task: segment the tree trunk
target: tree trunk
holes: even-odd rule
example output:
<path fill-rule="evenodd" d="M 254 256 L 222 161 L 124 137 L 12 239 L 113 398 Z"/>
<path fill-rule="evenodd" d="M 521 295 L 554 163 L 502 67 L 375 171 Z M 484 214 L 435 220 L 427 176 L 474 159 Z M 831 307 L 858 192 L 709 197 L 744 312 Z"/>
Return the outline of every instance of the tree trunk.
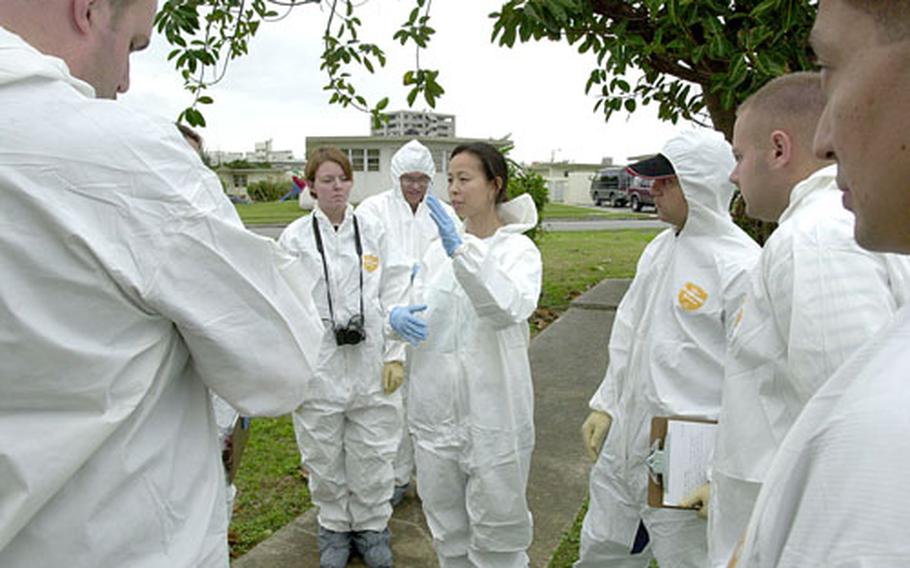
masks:
<path fill-rule="evenodd" d="M 702 84 L 701 86 L 705 103 L 715 129 L 723 133 L 726 139 L 732 143 L 733 133 L 736 116 L 736 110 L 724 108 L 720 100 L 720 96 L 715 93 L 708 92 L 709 85 Z"/>

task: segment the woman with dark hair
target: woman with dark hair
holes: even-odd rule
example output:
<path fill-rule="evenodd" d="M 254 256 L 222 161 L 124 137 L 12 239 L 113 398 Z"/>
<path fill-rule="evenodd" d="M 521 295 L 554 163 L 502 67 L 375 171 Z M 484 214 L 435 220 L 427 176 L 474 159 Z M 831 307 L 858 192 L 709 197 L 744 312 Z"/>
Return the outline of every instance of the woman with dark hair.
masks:
<path fill-rule="evenodd" d="M 346 155 L 337 148 L 317 148 L 309 156 L 305 172 L 306 184 L 317 203 L 312 213 L 287 226 L 278 242 L 306 263 L 311 273 L 320 275 L 312 294 L 325 326 L 316 372 L 308 385 L 306 401 L 293 414 L 294 427 L 304 466 L 308 469 L 311 499 L 318 507 L 320 566 L 324 568 L 344 568 L 353 545 L 369 567 L 392 567 L 392 558 L 388 526 L 394 482 L 393 462 L 401 434 L 401 398 L 397 390 L 403 379 L 404 344 L 396 337 L 385 336 L 385 321 L 404 339 L 417 341 L 425 335 L 424 323 L 410 314 L 414 308 L 395 306 L 404 302 L 411 267 L 387 252 L 384 230 L 373 219 L 356 217 L 348 201 L 353 184 L 351 166 Z"/>
<path fill-rule="evenodd" d="M 428 195 L 426 200 L 439 233 L 441 245 L 431 244 L 415 282 L 416 294 L 427 306 L 428 338 L 414 353 L 410 369 L 409 424 L 416 441 L 415 452 L 419 492 L 441 566 L 523 567 L 528 565 L 527 549 L 532 539 L 532 522 L 525 495 L 534 437 L 532 385 L 528 357 L 529 332 L 527 320 L 535 308 L 540 293 L 542 268 L 540 254 L 533 242 L 521 233 L 537 225 L 537 211 L 529 194 L 507 202 L 508 169 L 501 153 L 489 144 L 477 143 L 456 147 L 449 162 L 449 195 L 453 208 L 464 221 L 465 233 L 461 234 L 436 198 Z"/>

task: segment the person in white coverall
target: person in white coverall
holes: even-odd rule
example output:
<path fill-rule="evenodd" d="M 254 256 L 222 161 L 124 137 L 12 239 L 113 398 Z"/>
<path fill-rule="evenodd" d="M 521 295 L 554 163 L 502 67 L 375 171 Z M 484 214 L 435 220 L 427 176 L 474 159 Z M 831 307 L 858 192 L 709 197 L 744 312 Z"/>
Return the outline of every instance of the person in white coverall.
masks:
<path fill-rule="evenodd" d="M 448 166 L 449 194 L 452 206 L 465 223 L 463 235 L 437 199 L 429 194 L 425 199 L 441 236 L 428 250 L 416 278 L 417 294 L 427 306 L 428 339 L 413 352 L 409 398 L 409 422 L 415 437 L 417 487 L 441 567 L 527 567 L 527 550 L 532 538 L 532 521 L 526 498 L 529 465 L 534 444 L 533 392 L 528 355 L 529 337 L 528 319 L 534 310 L 540 293 L 542 269 L 540 254 L 533 242 L 522 233 L 537 224 L 536 208 L 529 194 L 505 202 L 509 172 L 502 154 L 488 143 L 473 143 L 455 148 Z"/>
<path fill-rule="evenodd" d="M 390 166 L 392 189 L 369 197 L 360 203 L 356 210 L 358 216 L 373 218 L 383 226 L 386 236 L 386 246 L 404 258 L 413 271 L 418 269 L 419 263 L 431 241 L 438 237 L 437 229 L 430 217 L 424 198 L 432 184 L 436 171 L 432 155 L 428 149 L 417 140 L 410 140 L 393 155 Z M 413 447 L 410 434 L 405 426 L 398 448 L 395 464 L 395 489 L 392 500 L 393 507 L 399 503 L 409 488 L 414 467 Z M 408 370 L 406 366 L 404 383 L 401 388 L 402 394 L 404 424 L 406 425 L 407 392 L 409 387 Z M 456 216 L 448 205 L 442 204 L 450 216 L 457 220 Z"/>
<path fill-rule="evenodd" d="M 662 568 L 703 566 L 706 558 L 706 525 L 694 511 L 649 508 L 646 501 L 651 417 L 680 415 L 716 420 L 719 411 L 727 333 L 744 294 L 747 274 L 759 252 L 759 246 L 732 222 L 728 209 L 734 190 L 727 178 L 734 164 L 730 147 L 718 132 L 694 130 L 675 135 L 655 157 L 628 167 L 633 173 L 655 179 L 652 188 L 659 216 L 672 225 L 649 244 L 641 256 L 633 282 L 618 308 L 609 343 L 609 364 L 602 384 L 590 401 L 592 411 L 583 428 L 584 443 L 596 461 L 590 476 L 590 504 L 582 527 L 579 567 L 646 566 L 655 557 Z"/>
<path fill-rule="evenodd" d="M 0 2 L 0 187 L 3 197 L 0 238 L 0 464 L 0 566 L 7 568 L 142 566 L 207 567 L 229 565 L 224 475 L 209 389 L 247 415 L 284 414 L 300 404 L 315 362 L 321 329 L 311 294 L 314 280 L 273 241 L 246 232 L 217 179 L 181 137 L 172 122 L 154 119 L 109 100 L 128 87 L 128 55 L 149 43 L 156 3 L 152 1 L 78 3 L 62 0 L 36 2 Z"/>
<path fill-rule="evenodd" d="M 910 539 L 906 538 L 910 519 L 910 486 L 907 482 L 907 458 L 910 454 L 910 389 L 906 388 L 910 359 L 910 308 L 903 306 L 893 319 L 852 355 L 812 396 L 784 439 L 767 471 L 748 526 L 737 567 L 858 566 L 893 567 L 910 565 Z M 910 162 L 905 149 L 910 146 L 910 116 L 906 111 L 910 102 L 910 6 L 904 2 L 865 2 L 841 0 L 821 0 L 810 41 L 821 65 L 825 103 L 815 136 L 814 151 L 821 159 L 836 159 L 843 205 L 855 214 L 854 235 L 861 248 L 882 252 L 910 254 Z"/>
<path fill-rule="evenodd" d="M 741 190 L 749 217 L 780 223 L 764 246 L 730 342 L 719 425 L 712 469 L 709 500 L 703 491 L 697 500 L 709 502 L 708 533 L 711 566 L 725 566 L 745 529 L 757 494 L 776 450 L 808 400 L 860 345 L 887 322 L 910 291 L 910 264 L 900 259 L 861 250 L 853 236 L 853 215 L 842 207 L 835 181 L 836 167 L 812 153 L 812 138 L 825 101 L 818 73 L 797 73 L 776 78 L 746 100 L 738 110 L 732 145 L 737 163 L 730 178 Z"/>
<path fill-rule="evenodd" d="M 309 273 L 321 275 L 312 294 L 325 325 L 315 376 L 309 381 L 305 401 L 292 415 L 302 460 L 309 473 L 309 486 L 312 502 L 318 506 L 320 566 L 343 568 L 353 544 L 369 566 L 392 566 L 388 526 L 392 508 L 389 502 L 394 488 L 393 461 L 402 430 L 399 386 L 403 379 L 404 343 L 385 328 L 388 320 L 395 325 L 406 295 L 410 267 L 401 258 L 387 251 L 384 229 L 372 219 L 355 215 L 348 201 L 353 184 L 351 165 L 346 155 L 337 148 L 316 148 L 309 156 L 306 167 L 306 185 L 317 201 L 312 213 L 291 223 L 280 236 L 279 243 L 300 258 Z"/>

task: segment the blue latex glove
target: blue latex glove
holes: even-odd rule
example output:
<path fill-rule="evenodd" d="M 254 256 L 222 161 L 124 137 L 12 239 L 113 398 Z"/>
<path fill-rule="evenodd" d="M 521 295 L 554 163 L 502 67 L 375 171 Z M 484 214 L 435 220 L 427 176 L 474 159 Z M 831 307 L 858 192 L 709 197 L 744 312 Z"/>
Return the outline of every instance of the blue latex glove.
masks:
<path fill-rule="evenodd" d="M 423 311 L 427 309 L 427 305 L 421 304 L 393 308 L 390 315 L 390 324 L 393 330 L 404 339 L 415 346 L 427 338 L 427 323 L 423 320 L 414 314 Z"/>
<path fill-rule="evenodd" d="M 451 257 L 462 241 L 454 222 L 446 212 L 441 203 L 434 195 L 427 194 L 425 200 L 429 209 L 431 218 L 437 226 L 442 242 L 447 254 Z"/>

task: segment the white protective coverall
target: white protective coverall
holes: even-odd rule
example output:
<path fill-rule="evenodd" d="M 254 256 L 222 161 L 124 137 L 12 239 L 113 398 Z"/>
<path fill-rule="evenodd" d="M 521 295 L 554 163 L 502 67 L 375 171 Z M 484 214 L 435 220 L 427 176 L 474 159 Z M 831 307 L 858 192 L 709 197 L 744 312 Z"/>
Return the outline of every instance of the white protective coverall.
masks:
<path fill-rule="evenodd" d="M 385 232 L 373 219 L 357 216 L 363 254 L 360 258 L 355 248 L 353 208 L 348 206 L 343 223 L 336 230 L 317 204 L 312 214 L 298 219 L 285 229 L 278 240 L 281 245 L 301 258 L 308 272 L 320 276 L 312 294 L 325 325 L 315 374 L 309 382 L 304 403 L 293 413 L 295 432 L 302 459 L 309 472 L 309 486 L 312 502 L 320 507 L 319 522 L 324 528 L 339 532 L 384 530 L 392 511 L 389 503 L 394 487 L 393 461 L 401 434 L 401 394 L 397 391 L 389 395 L 383 393 L 382 370 L 384 361 L 405 361 L 404 343 L 389 337 L 392 332 L 387 323 L 391 309 L 404 302 L 410 268 L 385 250 Z M 362 296 L 366 339 L 355 345 L 337 345 L 329 308 L 326 287 L 330 290 L 335 325 L 343 326 L 360 313 L 360 301 Z M 322 258 L 317 250 L 313 229 L 313 219 L 318 219 L 330 282 L 325 281 Z M 362 295 L 360 289 L 360 273 L 364 279 Z"/>
<path fill-rule="evenodd" d="M 207 567 L 228 565 L 224 470 L 208 389 L 247 415 L 286 414 L 302 402 L 322 329 L 311 296 L 314 280 L 271 240 L 246 232 L 216 177 L 194 153 L 171 122 L 154 120 L 110 100 L 95 100 L 92 87 L 70 76 L 63 61 L 43 55 L 0 27 L 0 226 L 0 463 L 0 565 L 5 568 L 131 566 Z"/>
<path fill-rule="evenodd" d="M 732 222 L 728 209 L 735 187 L 726 179 L 734 166 L 731 148 L 718 133 L 698 130 L 686 132 L 671 139 L 661 153 L 672 163 L 688 205 L 688 218 L 678 235 L 672 227 L 656 237 L 646 248 L 639 261 L 636 276 L 617 310 L 609 345 L 609 363 L 603 383 L 589 402 L 592 409 L 610 413 L 614 420 L 590 479 L 590 505 L 582 529 L 579 567 L 648 566 L 652 554 L 663 568 L 704 565 L 706 556 L 706 524 L 694 511 L 648 508 L 647 503 L 647 465 L 651 417 L 678 415 L 716 419 L 720 408 L 727 334 L 745 291 L 748 273 L 759 253 L 759 246 Z M 641 520 L 649 531 L 651 546 L 640 554 L 629 555 Z"/>
<path fill-rule="evenodd" d="M 910 520 L 910 486 L 907 482 L 908 458 L 910 454 L 910 390 L 906 387 L 910 368 L 910 308 L 905 306 L 873 338 L 858 349 L 809 401 L 783 441 L 768 470 L 747 529 L 746 539 L 737 568 L 856 567 L 894 567 L 910 565 L 910 539 L 906 538 Z"/>
<path fill-rule="evenodd" d="M 871 253 L 860 248 L 853 237 L 854 215 L 843 207 L 836 183 L 836 166 L 830 166 L 814 173 L 792 189 L 789 205 L 779 219 L 779 225 L 764 246 L 731 338 L 723 394 L 723 402 L 712 471 L 708 534 L 711 566 L 725 566 L 745 529 L 764 476 L 779 445 L 810 397 L 843 363 L 861 345 L 889 321 L 910 290 L 910 264 L 899 256 Z"/>
<path fill-rule="evenodd" d="M 483 240 L 468 234 L 450 260 L 440 242 L 431 245 L 416 279 L 418 300 L 427 305 L 428 339 L 413 351 L 409 397 L 409 420 L 415 443 L 418 490 L 441 566 L 519 567 L 528 565 L 526 550 L 532 540 L 532 520 L 525 496 L 531 455 L 534 443 L 533 390 L 528 357 L 529 333 L 527 321 L 537 304 L 541 286 L 542 266 L 538 248 L 522 233 L 536 225 L 537 215 L 533 200 L 526 194 L 498 206 L 498 213 L 505 224 L 492 236 Z"/>
<path fill-rule="evenodd" d="M 390 174 L 392 189 L 367 198 L 357 206 L 356 213 L 362 217 L 370 216 L 383 226 L 386 236 L 386 246 L 400 256 L 410 267 L 419 264 L 432 240 L 438 238 L 437 227 L 430 217 L 426 204 L 421 200 L 415 213 L 402 194 L 400 178 L 406 173 L 419 172 L 425 174 L 432 180 L 436 172 L 432 155 L 426 147 L 415 139 L 402 146 L 393 156 L 390 165 Z M 395 472 L 396 486 L 403 486 L 410 482 L 414 466 L 413 445 L 407 428 L 403 428 L 395 462 Z M 406 377 L 402 387 L 403 419 L 406 426 L 406 404 L 409 381 L 406 367 Z M 456 224 L 461 223 L 449 205 L 443 204 Z M 433 190 L 432 184 L 427 192 Z"/>

